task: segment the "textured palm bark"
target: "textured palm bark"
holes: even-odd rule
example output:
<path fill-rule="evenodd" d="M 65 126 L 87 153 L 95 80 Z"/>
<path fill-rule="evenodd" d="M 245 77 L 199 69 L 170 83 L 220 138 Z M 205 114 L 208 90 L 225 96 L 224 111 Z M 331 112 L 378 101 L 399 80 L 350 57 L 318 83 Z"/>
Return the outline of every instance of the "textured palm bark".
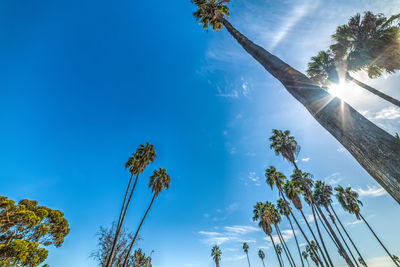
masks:
<path fill-rule="evenodd" d="M 400 101 L 378 90 L 358 80 L 354 78 L 348 73 L 346 75 L 346 79 L 354 83 L 360 87 L 376 95 L 398 107 L 400 107 Z"/>
<path fill-rule="evenodd" d="M 315 119 L 343 145 L 369 174 L 400 204 L 400 141 L 371 122 L 364 117 L 349 105 L 343 101 L 330 95 L 324 90 L 316 85 L 306 76 L 267 51 L 263 48 L 253 43 L 238 31 L 223 17 L 219 15 L 219 18 L 229 32 L 247 52 L 261 64 L 267 71 L 281 82 L 284 86 L 299 102 L 303 104 Z"/>

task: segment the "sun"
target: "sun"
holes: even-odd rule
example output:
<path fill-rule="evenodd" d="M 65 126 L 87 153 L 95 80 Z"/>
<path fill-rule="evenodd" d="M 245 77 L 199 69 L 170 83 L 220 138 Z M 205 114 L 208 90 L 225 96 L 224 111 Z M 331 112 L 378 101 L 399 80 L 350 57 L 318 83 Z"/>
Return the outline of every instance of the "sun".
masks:
<path fill-rule="evenodd" d="M 352 83 L 345 82 L 341 82 L 337 84 L 334 84 L 328 87 L 328 92 L 332 95 L 337 97 L 343 100 L 348 100 L 353 99 L 358 97 L 359 91 Z"/>

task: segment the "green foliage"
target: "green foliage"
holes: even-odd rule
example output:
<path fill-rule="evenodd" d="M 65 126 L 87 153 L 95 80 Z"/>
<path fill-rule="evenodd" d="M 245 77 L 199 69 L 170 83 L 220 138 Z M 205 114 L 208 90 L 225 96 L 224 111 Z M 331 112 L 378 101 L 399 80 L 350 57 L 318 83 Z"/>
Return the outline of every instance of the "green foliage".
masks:
<path fill-rule="evenodd" d="M 308 64 L 307 74 L 311 80 L 320 86 L 328 86 L 331 82 L 335 83 L 339 83 L 339 78 L 334 59 L 331 51 L 320 51 L 316 56 L 312 57 L 310 62 Z"/>
<path fill-rule="evenodd" d="M 225 4 L 230 2 L 230 0 L 191 0 L 199 9 L 193 13 L 194 17 L 202 24 L 204 29 L 208 30 L 209 26 L 214 30 L 222 30 L 223 26 L 222 18 L 229 17 L 229 8 Z"/>
<path fill-rule="evenodd" d="M 157 171 L 156 169 L 151 177 L 150 175 L 149 187 L 153 188 L 152 189 L 152 192 L 157 196 L 161 193 L 164 188 L 168 189 L 170 184 L 170 176 L 167 174 L 165 169 L 163 168 L 159 168 Z"/>
<path fill-rule="evenodd" d="M 245 241 L 243 244 L 243 249 L 245 253 L 248 253 L 249 246 L 248 245 Z"/>
<path fill-rule="evenodd" d="M 214 246 L 211 251 L 211 255 L 213 258 L 215 262 L 219 262 L 221 257 L 222 253 L 219 247 L 218 246 Z"/>
<path fill-rule="evenodd" d="M 290 203 L 281 198 L 277 200 L 277 208 L 280 214 L 288 217 L 291 213 L 291 210 Z"/>
<path fill-rule="evenodd" d="M 63 243 L 65 238 L 70 231 L 68 221 L 64 218 L 64 214 L 60 211 L 51 209 L 44 206 L 38 206 L 38 202 L 33 200 L 23 199 L 16 205 L 14 201 L 4 196 L 0 196 L 0 263 L 5 266 L 17 265 L 26 266 L 37 266 L 45 260 L 48 255 L 48 251 L 40 246 L 46 246 L 53 245 L 59 248 Z"/>
<path fill-rule="evenodd" d="M 328 185 L 321 181 L 316 181 L 313 193 L 313 198 L 316 204 L 321 206 L 330 206 L 328 205 L 332 203 L 332 201 L 331 197 L 333 193 L 332 191 L 332 187 Z"/>
<path fill-rule="evenodd" d="M 156 153 L 153 145 L 147 142 L 146 145 L 141 145 L 140 144 L 135 153 L 132 154 L 132 155 L 125 164 L 125 168 L 129 169 L 132 175 L 137 175 L 143 172 L 147 165 L 154 162 L 156 155 Z"/>
<path fill-rule="evenodd" d="M 337 186 L 339 187 L 335 187 L 336 195 L 337 198 L 339 202 L 342 206 L 344 210 L 352 214 L 356 215 L 357 219 L 360 219 L 359 212 L 360 214 L 360 204 L 362 207 L 362 203 L 358 198 L 359 196 L 357 192 L 351 190 L 351 187 L 344 188 L 341 186 Z"/>
<path fill-rule="evenodd" d="M 265 255 L 265 253 L 260 249 L 259 248 L 258 255 L 262 261 L 263 259 L 264 261 Z"/>
<path fill-rule="evenodd" d="M 284 174 L 280 172 L 277 172 L 275 167 L 271 166 L 271 167 L 265 170 L 265 175 L 267 184 L 270 185 L 270 186 L 272 190 L 274 185 L 276 185 L 280 191 L 281 189 L 281 188 L 284 183 L 284 181 L 286 178 Z"/>
<path fill-rule="evenodd" d="M 399 141 L 400 139 L 400 137 L 398 133 L 395 133 L 395 139 L 396 137 Z"/>
<path fill-rule="evenodd" d="M 290 136 L 290 132 L 289 130 L 283 131 L 275 129 L 272 132 L 273 134 L 269 139 L 271 142 L 270 148 L 274 151 L 277 156 L 281 155 L 282 157 L 292 163 L 295 163 L 295 159 L 300 151 L 300 147 L 297 143 L 297 142 L 293 136 Z"/>

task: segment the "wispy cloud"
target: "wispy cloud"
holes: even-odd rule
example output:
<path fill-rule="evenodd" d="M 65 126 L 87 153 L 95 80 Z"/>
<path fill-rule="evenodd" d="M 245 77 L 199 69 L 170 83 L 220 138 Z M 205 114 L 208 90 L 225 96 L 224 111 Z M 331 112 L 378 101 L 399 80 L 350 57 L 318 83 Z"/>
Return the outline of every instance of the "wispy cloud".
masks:
<path fill-rule="evenodd" d="M 379 197 L 387 194 L 387 190 L 386 192 L 382 187 L 375 186 L 371 186 L 367 185 L 367 189 L 359 188 L 354 190 L 359 194 L 360 197 Z"/>
<path fill-rule="evenodd" d="M 340 173 L 336 173 L 338 172 L 334 173 L 329 176 L 324 178 L 324 181 L 328 184 L 332 186 L 337 184 L 344 179 L 341 176 L 340 178 Z"/>
<path fill-rule="evenodd" d="M 293 234 L 292 230 L 281 230 L 282 236 L 285 242 L 288 242 L 292 237 L 293 239 Z M 281 243 L 278 235 L 272 235 L 272 237 L 275 243 Z M 268 241 L 270 241 L 270 238 L 268 237 L 263 238 Z"/>
<path fill-rule="evenodd" d="M 341 153 L 342 153 L 346 151 L 347 150 L 343 147 L 340 147 L 336 150 Z"/>
<path fill-rule="evenodd" d="M 310 161 L 310 157 L 306 157 L 308 158 L 304 158 L 300 159 L 304 162 L 306 162 Z"/>
<path fill-rule="evenodd" d="M 209 231 L 199 231 L 199 234 L 202 236 L 201 241 L 208 245 L 215 245 L 215 244 L 219 245 L 230 242 L 244 242 L 253 243 L 256 241 L 245 237 L 247 234 L 260 231 L 260 229 L 252 226 L 234 225 L 232 226 L 225 226 L 221 232 Z"/>
<path fill-rule="evenodd" d="M 250 172 L 248 175 L 248 179 L 252 181 L 256 186 L 260 186 L 261 185 L 260 181 L 260 177 L 255 173 L 257 172 Z"/>
<path fill-rule="evenodd" d="M 387 107 L 389 108 L 385 108 L 376 113 L 374 118 L 377 120 L 393 120 L 400 119 L 400 110 L 399 108 L 391 107 Z"/>

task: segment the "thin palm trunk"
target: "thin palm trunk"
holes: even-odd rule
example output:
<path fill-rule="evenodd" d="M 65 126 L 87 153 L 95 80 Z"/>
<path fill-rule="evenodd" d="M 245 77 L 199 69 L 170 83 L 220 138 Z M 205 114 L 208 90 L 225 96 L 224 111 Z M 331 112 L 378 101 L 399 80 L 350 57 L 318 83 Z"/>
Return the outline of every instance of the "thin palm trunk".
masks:
<path fill-rule="evenodd" d="M 250 264 L 248 253 L 247 251 L 246 254 L 248 262 L 249 267 L 251 267 Z"/>
<path fill-rule="evenodd" d="M 318 234 L 320 238 L 320 240 L 324 249 L 324 251 L 326 254 L 327 258 L 329 262 L 332 267 L 334 266 L 331 259 L 322 236 L 319 226 L 315 211 L 315 206 L 312 202 L 311 204 L 311 207 L 313 214 L 314 219 Z"/>
<path fill-rule="evenodd" d="M 220 259 L 216 259 L 216 261 L 215 259 L 216 267 L 220 267 L 219 260 Z"/>
<path fill-rule="evenodd" d="M 118 239 L 123 223 L 127 209 L 129 205 L 132 195 L 137 183 L 139 174 L 136 175 L 136 177 L 130 196 L 126 205 L 125 207 L 125 205 L 129 190 L 133 178 L 133 174 L 132 174 L 129 181 L 124 198 L 123 204 L 121 208 L 121 212 L 120 213 L 116 231 L 111 251 L 106 264 L 107 267 L 111 267 L 112 265 L 115 249 Z"/>
<path fill-rule="evenodd" d="M 314 239 L 319 250 L 321 255 L 324 260 L 324 261 L 327 266 L 331 266 L 330 265 L 327 260 L 320 245 L 319 244 L 318 240 L 315 235 L 305 216 L 302 210 L 300 210 L 301 213 L 303 218 L 305 221 Z M 311 248 L 311 245 L 310 246 Z M 317 253 L 316 254 L 317 256 Z"/>
<path fill-rule="evenodd" d="M 346 75 L 346 79 L 354 83 L 360 87 L 376 95 L 398 107 L 400 107 L 400 101 L 378 90 L 358 80 L 353 77 L 348 73 Z"/>
<path fill-rule="evenodd" d="M 305 106 L 312 116 L 346 148 L 361 165 L 396 201 L 400 203 L 400 161 L 400 141 L 368 120 L 349 105 L 341 100 L 332 96 L 324 90 L 316 85 L 306 76 L 290 66 L 277 57 L 271 54 L 261 47 L 253 43 L 238 31 L 221 15 L 217 16 L 229 32 L 248 53 L 252 56 L 270 73 L 281 82 L 288 91 L 292 95 Z"/>
<path fill-rule="evenodd" d="M 303 267 L 304 267 L 304 263 L 303 258 L 301 254 L 300 246 L 299 245 L 295 231 L 292 224 L 291 220 L 289 216 L 287 216 L 287 218 L 290 224 L 295 240 L 299 254 L 301 260 L 302 266 Z"/>
<path fill-rule="evenodd" d="M 262 259 L 263 267 L 265 267 L 264 259 Z"/>
<path fill-rule="evenodd" d="M 341 226 L 345 233 L 348 238 L 357 252 L 358 255 L 362 261 L 366 263 L 366 262 L 359 251 L 357 247 L 350 236 L 345 228 L 342 223 L 340 219 L 336 213 L 332 205 L 330 203 L 330 208 L 331 208 L 337 220 Z"/>
<path fill-rule="evenodd" d="M 316 256 L 318 260 L 321 264 L 321 266 L 324 266 L 322 261 L 318 255 L 316 249 L 315 251 L 311 244 L 308 238 L 304 232 L 302 228 L 298 222 L 296 218 L 292 212 L 291 210 L 291 215 L 295 221 L 296 224 L 301 232 L 307 243 Z"/>
<path fill-rule="evenodd" d="M 126 265 L 128 261 L 131 251 L 136 239 L 137 239 L 140 229 L 148 213 L 151 208 L 154 201 L 156 197 L 156 194 L 154 194 L 150 204 L 143 217 L 139 226 L 131 243 L 127 254 L 125 257 L 124 264 L 123 262 L 123 267 L 126 267 Z"/>
<path fill-rule="evenodd" d="M 370 226 L 366 220 L 361 214 L 360 212 L 359 215 L 368 227 L 375 237 L 380 244 L 384 249 L 389 256 L 395 264 L 398 267 L 400 267 L 399 263 L 398 263 L 394 260 L 392 255 L 384 245 L 373 230 L 371 226 Z"/>
<path fill-rule="evenodd" d="M 339 252 L 340 250 L 340 248 L 333 237 L 329 231 L 327 227 L 324 223 L 317 209 L 316 212 L 316 213 L 321 224 L 332 241 L 335 245 L 338 250 Z"/>
<path fill-rule="evenodd" d="M 275 225 L 275 228 L 277 232 L 279 237 L 284 250 L 290 265 L 292 266 L 296 266 L 293 259 L 289 249 L 288 248 L 286 243 L 283 237 L 278 225 Z"/>
<path fill-rule="evenodd" d="M 328 206 L 324 205 L 326 206 L 324 206 L 329 215 L 329 216 L 341 238 L 343 242 L 350 254 L 357 267 L 359 267 L 358 261 L 357 260 L 353 254 L 352 251 L 348 245 L 339 228 L 336 223 L 334 218 L 331 213 Z"/>
<path fill-rule="evenodd" d="M 274 249 L 277 256 L 280 267 L 283 267 L 282 264 L 281 260 L 279 256 L 279 254 L 276 248 L 276 246 L 273 239 L 271 235 L 269 235 L 270 238 L 273 244 Z"/>
<path fill-rule="evenodd" d="M 308 259 L 306 259 L 306 260 L 308 267 L 310 267 L 310 265 Z"/>
<path fill-rule="evenodd" d="M 318 205 L 315 205 L 323 220 L 328 228 L 334 239 L 339 247 L 339 249 L 342 253 L 342 255 L 341 255 L 345 260 L 348 265 L 354 267 L 354 265 L 347 253 L 336 234 L 332 228 L 329 222 L 326 218 L 324 214 Z"/>

